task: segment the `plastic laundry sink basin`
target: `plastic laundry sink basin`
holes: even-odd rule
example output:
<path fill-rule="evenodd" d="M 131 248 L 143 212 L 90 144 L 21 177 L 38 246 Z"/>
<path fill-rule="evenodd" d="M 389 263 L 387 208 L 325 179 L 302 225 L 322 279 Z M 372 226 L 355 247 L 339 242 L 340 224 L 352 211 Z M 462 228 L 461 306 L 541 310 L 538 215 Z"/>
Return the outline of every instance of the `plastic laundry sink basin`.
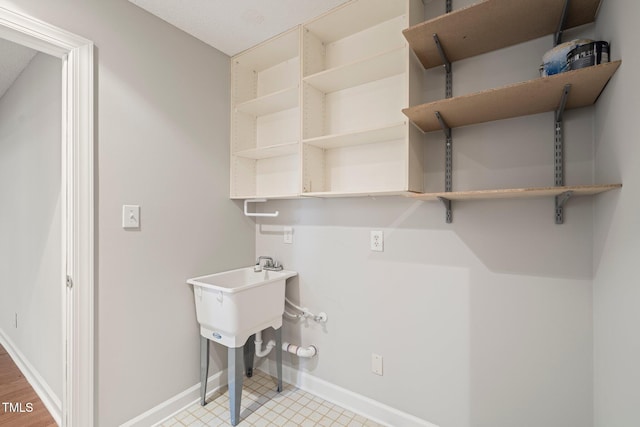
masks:
<path fill-rule="evenodd" d="M 296 276 L 298 272 L 283 270 L 279 271 L 263 270 L 255 273 L 253 266 L 189 279 L 187 283 L 193 285 L 197 318 L 202 336 L 232 348 L 243 346 L 251 335 L 268 327 L 278 328 L 282 326 L 282 316 L 284 311 L 285 291 L 285 283 L 288 278 Z"/>

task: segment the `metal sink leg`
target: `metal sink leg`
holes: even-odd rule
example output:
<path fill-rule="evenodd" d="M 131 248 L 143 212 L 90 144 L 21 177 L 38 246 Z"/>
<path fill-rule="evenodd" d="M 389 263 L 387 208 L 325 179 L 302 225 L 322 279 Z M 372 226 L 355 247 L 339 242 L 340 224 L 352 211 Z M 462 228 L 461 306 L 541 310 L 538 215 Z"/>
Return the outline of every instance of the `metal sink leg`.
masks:
<path fill-rule="evenodd" d="M 244 376 L 243 367 L 244 350 L 242 346 L 235 348 L 228 347 L 228 379 L 230 419 L 232 425 L 235 426 L 239 423 L 240 419 L 241 395 L 242 395 L 243 379 Z"/>
<path fill-rule="evenodd" d="M 209 340 L 205 337 L 201 335 L 200 338 L 201 353 L 200 356 L 200 372 L 201 388 L 200 392 L 201 396 L 201 405 L 205 407 L 206 401 L 206 392 L 208 375 L 209 359 Z"/>

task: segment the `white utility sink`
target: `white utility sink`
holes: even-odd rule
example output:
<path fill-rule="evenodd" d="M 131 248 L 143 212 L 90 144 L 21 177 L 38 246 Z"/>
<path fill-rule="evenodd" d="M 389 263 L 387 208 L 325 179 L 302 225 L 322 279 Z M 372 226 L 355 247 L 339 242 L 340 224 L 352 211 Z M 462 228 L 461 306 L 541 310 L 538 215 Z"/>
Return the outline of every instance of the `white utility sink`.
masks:
<path fill-rule="evenodd" d="M 202 336 L 231 348 L 242 347 L 252 334 L 270 327 L 277 329 L 281 327 L 285 298 L 285 283 L 288 278 L 296 276 L 298 272 L 283 270 L 278 271 L 268 270 L 254 271 L 254 267 L 247 267 L 189 279 L 187 283 L 193 285 L 195 299 L 197 319 L 200 325 Z"/>

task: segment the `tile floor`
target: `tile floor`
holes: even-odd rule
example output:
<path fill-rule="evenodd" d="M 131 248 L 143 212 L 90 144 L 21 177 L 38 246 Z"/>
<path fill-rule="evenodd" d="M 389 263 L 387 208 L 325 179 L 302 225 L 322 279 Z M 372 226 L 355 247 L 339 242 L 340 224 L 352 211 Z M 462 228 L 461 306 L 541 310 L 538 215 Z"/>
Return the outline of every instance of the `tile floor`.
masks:
<path fill-rule="evenodd" d="M 276 380 L 264 372 L 255 370 L 252 378 L 245 378 L 241 404 L 241 412 L 239 426 L 252 426 L 259 427 L 274 426 L 297 427 L 317 426 L 362 427 L 372 427 L 381 425 L 288 384 L 283 384 L 284 390 L 280 393 L 276 393 Z M 177 427 L 184 426 L 201 427 L 230 426 L 228 405 L 229 401 L 228 390 L 224 388 L 208 398 L 205 408 L 197 404 L 193 405 L 170 419 L 166 420 L 159 425 L 163 427 Z"/>

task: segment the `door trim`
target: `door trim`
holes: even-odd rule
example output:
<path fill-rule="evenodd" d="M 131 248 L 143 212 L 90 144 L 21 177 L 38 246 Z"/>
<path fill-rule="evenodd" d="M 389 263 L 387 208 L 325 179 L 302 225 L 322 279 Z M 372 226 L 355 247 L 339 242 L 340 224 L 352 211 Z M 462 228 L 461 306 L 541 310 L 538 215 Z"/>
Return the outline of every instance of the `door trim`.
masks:
<path fill-rule="evenodd" d="M 94 206 L 94 99 L 93 42 L 23 14 L 0 7 L 0 37 L 62 59 L 62 190 L 63 270 L 61 284 L 64 288 L 63 296 L 63 371 L 62 426 L 94 426 Z M 66 286 L 67 276 L 71 281 L 73 286 Z"/>

